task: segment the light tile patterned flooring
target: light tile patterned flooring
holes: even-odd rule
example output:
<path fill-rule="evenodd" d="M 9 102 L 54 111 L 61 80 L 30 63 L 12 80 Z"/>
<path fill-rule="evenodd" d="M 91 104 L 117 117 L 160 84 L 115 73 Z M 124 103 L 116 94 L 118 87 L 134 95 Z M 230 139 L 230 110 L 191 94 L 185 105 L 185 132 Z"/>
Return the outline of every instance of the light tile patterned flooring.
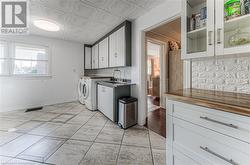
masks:
<path fill-rule="evenodd" d="M 124 165 L 134 164 L 139 165 L 166 165 L 165 157 L 166 153 L 165 146 L 165 138 L 143 127 L 135 126 L 126 130 L 122 130 L 104 116 L 99 111 L 89 111 L 82 105 L 76 102 L 46 106 L 41 110 L 26 113 L 22 110 L 0 113 L 0 164 L 8 165 L 9 164 L 37 164 L 80 165 L 111 165 L 115 164 Z"/>

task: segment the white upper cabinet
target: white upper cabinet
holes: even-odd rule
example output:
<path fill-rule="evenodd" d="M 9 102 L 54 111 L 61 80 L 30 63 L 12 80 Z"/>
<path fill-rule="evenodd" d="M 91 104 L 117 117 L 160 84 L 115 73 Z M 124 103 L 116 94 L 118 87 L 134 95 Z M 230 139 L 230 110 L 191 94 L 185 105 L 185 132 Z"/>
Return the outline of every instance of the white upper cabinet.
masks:
<path fill-rule="evenodd" d="M 182 7 L 182 59 L 200 58 L 205 57 L 222 55 L 237 54 L 245 54 L 250 52 L 250 13 L 249 1 L 235 0 L 184 0 Z"/>
<path fill-rule="evenodd" d="M 98 65 L 99 61 L 99 45 L 97 44 L 93 46 L 92 49 L 92 69 L 98 69 L 99 67 L 99 63 Z"/>
<path fill-rule="evenodd" d="M 85 68 L 86 69 L 92 69 L 92 65 L 91 67 L 92 63 L 91 56 L 91 47 L 85 46 L 84 50 L 85 48 L 85 62 L 84 60 L 85 66 L 84 64 Z"/>
<path fill-rule="evenodd" d="M 109 64 L 109 60 L 107 59 L 109 59 L 108 54 L 109 56 L 109 39 L 107 38 L 103 39 L 99 44 L 99 68 L 106 68 L 110 65 L 107 64 Z"/>
<path fill-rule="evenodd" d="M 110 35 L 109 37 L 110 45 L 109 43 L 110 56 L 109 61 L 110 67 L 113 67 L 126 66 L 126 58 L 125 45 L 126 47 L 125 40 L 125 26 L 122 27 Z"/>
<path fill-rule="evenodd" d="M 216 12 L 215 33 L 216 31 L 215 38 L 215 42 L 216 46 L 215 53 L 217 55 L 240 54 L 245 54 L 250 52 L 250 1 L 248 0 L 233 0 L 236 2 L 232 3 L 231 4 L 229 0 L 216 0 Z"/>
<path fill-rule="evenodd" d="M 184 0 L 183 3 L 182 12 L 183 10 L 182 17 L 182 58 L 185 59 L 201 57 L 214 56 L 214 0 Z"/>
<path fill-rule="evenodd" d="M 114 67 L 120 67 L 131 66 L 131 37 L 132 39 L 131 32 L 131 22 L 127 21 L 125 21 L 119 25 L 110 32 L 96 42 L 95 43 L 92 47 L 91 51 L 91 56 L 89 56 L 89 50 L 85 51 L 85 69 L 94 69 Z M 90 47 L 92 46 L 87 45 L 84 47 Z"/>
<path fill-rule="evenodd" d="M 109 38 L 109 65 L 110 67 L 115 66 L 115 61 L 114 61 L 117 55 L 116 56 L 117 42 L 116 44 L 117 40 L 117 33 L 114 33 L 110 35 Z"/>

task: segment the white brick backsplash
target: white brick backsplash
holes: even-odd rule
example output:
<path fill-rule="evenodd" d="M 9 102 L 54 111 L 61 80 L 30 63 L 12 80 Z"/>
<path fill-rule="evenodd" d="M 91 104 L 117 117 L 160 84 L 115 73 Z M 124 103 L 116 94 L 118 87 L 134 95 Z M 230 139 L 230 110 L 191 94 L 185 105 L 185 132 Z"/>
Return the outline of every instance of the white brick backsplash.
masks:
<path fill-rule="evenodd" d="M 111 76 L 112 78 L 114 70 L 117 69 L 121 71 L 121 78 L 123 79 L 127 79 L 131 80 L 131 67 L 122 67 L 120 68 L 113 68 L 99 69 L 89 70 L 85 70 L 85 74 L 84 72 L 85 75 L 90 75 L 105 76 Z"/>
<path fill-rule="evenodd" d="M 208 89 L 233 92 L 246 93 L 250 94 L 250 57 L 236 57 L 234 58 L 211 59 L 208 59 L 200 61 L 192 61 L 192 87 L 195 88 L 204 89 Z"/>

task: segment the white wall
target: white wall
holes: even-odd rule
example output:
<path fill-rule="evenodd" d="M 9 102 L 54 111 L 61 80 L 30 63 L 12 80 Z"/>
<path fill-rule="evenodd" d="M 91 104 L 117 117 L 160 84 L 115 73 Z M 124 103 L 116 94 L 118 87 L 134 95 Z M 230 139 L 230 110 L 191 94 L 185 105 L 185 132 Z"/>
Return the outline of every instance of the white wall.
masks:
<path fill-rule="evenodd" d="M 145 46 L 141 44 L 145 42 L 145 33 L 142 33 L 143 31 L 148 30 L 154 26 L 158 25 L 165 22 L 171 18 L 176 16 L 180 14 L 181 10 L 181 0 L 166 0 L 166 2 L 153 9 L 137 19 L 133 22 L 132 33 L 132 69 L 131 73 L 132 81 L 133 82 L 137 84 L 132 90 L 132 94 L 133 96 L 138 98 L 138 122 L 141 126 L 145 123 L 146 113 L 146 98 L 145 100 L 146 92 L 146 82 L 145 78 L 141 75 L 145 75 L 145 71 L 146 69 L 142 66 L 145 66 L 146 59 L 144 49 L 141 48 Z"/>
<path fill-rule="evenodd" d="M 43 45 L 50 46 L 50 54 L 52 57 L 52 77 L 40 78 L 28 78 L 6 77 L 0 77 L 0 111 L 7 111 L 26 108 L 36 106 L 52 104 L 57 103 L 67 102 L 77 100 L 77 88 L 78 80 L 83 70 L 84 58 L 84 51 L 83 44 L 54 39 L 47 38 L 36 36 L 17 36 L 5 37 L 1 36 L 0 39 Z"/>

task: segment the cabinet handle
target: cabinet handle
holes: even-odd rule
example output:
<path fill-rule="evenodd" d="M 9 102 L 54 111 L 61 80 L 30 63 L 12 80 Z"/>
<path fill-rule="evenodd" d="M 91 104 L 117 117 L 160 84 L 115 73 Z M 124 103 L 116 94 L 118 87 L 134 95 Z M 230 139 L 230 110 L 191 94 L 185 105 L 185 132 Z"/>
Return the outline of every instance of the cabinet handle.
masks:
<path fill-rule="evenodd" d="M 218 28 L 217 31 L 217 44 L 221 44 L 221 33 L 222 29 L 220 28 Z"/>
<path fill-rule="evenodd" d="M 208 45 L 211 45 L 209 46 L 213 45 L 212 39 L 213 31 L 209 31 L 208 34 Z"/>
<path fill-rule="evenodd" d="M 228 159 L 223 156 L 221 156 L 221 155 L 216 153 L 208 148 L 209 147 L 204 147 L 200 146 L 200 147 L 202 150 L 207 152 L 225 161 L 233 165 L 239 165 L 239 164 L 235 162 L 231 159 Z"/>
<path fill-rule="evenodd" d="M 117 57 L 117 53 L 115 53 L 115 57 Z"/>
<path fill-rule="evenodd" d="M 200 116 L 200 118 L 205 120 L 219 124 L 230 127 L 236 129 L 238 129 L 238 126 L 231 124 L 226 123 L 219 121 L 206 117 Z"/>

